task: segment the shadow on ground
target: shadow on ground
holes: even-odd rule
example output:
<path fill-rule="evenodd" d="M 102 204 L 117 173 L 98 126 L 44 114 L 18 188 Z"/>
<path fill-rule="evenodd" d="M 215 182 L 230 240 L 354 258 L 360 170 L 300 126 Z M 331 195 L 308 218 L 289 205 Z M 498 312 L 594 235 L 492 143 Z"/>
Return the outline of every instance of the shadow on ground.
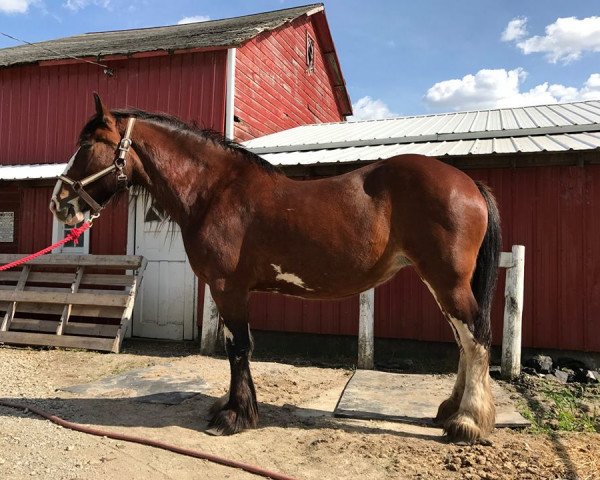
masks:
<path fill-rule="evenodd" d="M 41 398 L 0 398 L 0 403 L 5 402 L 15 403 L 25 407 L 32 406 L 72 422 L 89 425 L 113 427 L 139 427 L 153 429 L 168 427 L 177 427 L 202 433 L 207 429 L 209 417 L 207 411 L 218 398 L 200 393 L 176 406 L 142 403 L 136 401 L 136 397 L 118 398 L 55 398 L 51 399 Z M 446 443 L 444 438 L 434 434 L 398 431 L 375 425 L 371 426 L 356 422 L 350 422 L 334 418 L 331 412 L 296 407 L 292 405 L 278 406 L 259 402 L 260 422 L 258 430 L 271 427 L 290 428 L 298 428 L 308 430 L 316 430 L 330 428 L 356 434 L 388 434 L 403 437 L 424 439 L 440 443 Z M 0 417 L 40 418 L 40 422 L 45 420 L 30 412 L 26 413 L 21 410 L 0 406 Z"/>

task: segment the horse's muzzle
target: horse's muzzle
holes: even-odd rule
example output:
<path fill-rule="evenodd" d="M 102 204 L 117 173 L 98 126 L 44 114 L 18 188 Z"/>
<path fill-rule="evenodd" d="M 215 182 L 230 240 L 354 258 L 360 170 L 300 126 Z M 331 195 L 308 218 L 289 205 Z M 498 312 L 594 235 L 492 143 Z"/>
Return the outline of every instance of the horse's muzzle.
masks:
<path fill-rule="evenodd" d="M 66 201 L 60 202 L 56 197 L 52 197 L 51 201 L 49 206 L 50 210 L 59 221 L 68 225 L 75 225 L 83 220 L 84 216 L 82 212 L 78 211 L 72 201 Z"/>

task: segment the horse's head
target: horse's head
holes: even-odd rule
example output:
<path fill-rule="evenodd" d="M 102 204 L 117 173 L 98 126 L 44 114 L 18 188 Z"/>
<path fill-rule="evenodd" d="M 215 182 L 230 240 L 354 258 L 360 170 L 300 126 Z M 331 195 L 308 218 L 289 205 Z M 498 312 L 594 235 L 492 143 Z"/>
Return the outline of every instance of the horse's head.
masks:
<path fill-rule="evenodd" d="M 126 121 L 117 119 L 103 104 L 98 95 L 94 94 L 96 113 L 88 122 L 82 131 L 79 140 L 79 148 L 71 158 L 64 173 L 60 176 L 54 190 L 50 204 L 50 209 L 59 220 L 71 226 L 83 221 L 86 210 L 98 213 L 118 192 L 127 188 L 132 175 L 132 162 L 127 163 L 126 157 L 135 153 L 129 153 L 131 130 L 133 126 L 133 117 Z"/>

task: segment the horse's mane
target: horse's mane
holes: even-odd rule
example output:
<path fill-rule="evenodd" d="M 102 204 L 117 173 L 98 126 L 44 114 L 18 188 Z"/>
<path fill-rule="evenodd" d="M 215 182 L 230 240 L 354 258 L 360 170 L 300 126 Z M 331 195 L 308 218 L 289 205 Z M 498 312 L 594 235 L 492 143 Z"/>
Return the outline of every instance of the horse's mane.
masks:
<path fill-rule="evenodd" d="M 162 113 L 153 113 L 131 108 L 132 109 L 124 109 L 112 110 L 111 113 L 118 119 L 125 119 L 129 117 L 134 117 L 163 125 L 177 132 L 190 134 L 197 137 L 201 140 L 210 141 L 224 149 L 233 151 L 269 172 L 281 172 L 280 168 L 273 165 L 256 154 L 251 152 L 235 141 L 227 139 L 220 133 L 210 129 L 204 129 L 200 127 L 194 122 L 188 124 L 174 116 Z M 93 131 L 98 125 L 98 119 L 95 117 L 90 120 L 81 133 L 80 142 Z"/>

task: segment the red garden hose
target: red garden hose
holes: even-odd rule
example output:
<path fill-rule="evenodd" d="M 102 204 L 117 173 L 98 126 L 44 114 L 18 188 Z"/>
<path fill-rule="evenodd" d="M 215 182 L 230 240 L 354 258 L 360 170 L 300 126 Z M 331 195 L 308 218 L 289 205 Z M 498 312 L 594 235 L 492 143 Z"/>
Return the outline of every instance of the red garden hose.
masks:
<path fill-rule="evenodd" d="M 195 450 L 182 448 L 174 445 L 158 441 L 130 435 L 107 431 L 67 421 L 61 418 L 34 407 L 19 404 L 8 401 L 0 400 L 0 405 L 25 411 L 30 411 L 59 425 L 65 428 L 97 436 L 135 443 L 169 451 L 179 454 L 208 461 L 229 467 L 240 469 L 256 475 L 275 480 L 296 480 L 286 475 L 264 469 L 259 467 Z"/>

